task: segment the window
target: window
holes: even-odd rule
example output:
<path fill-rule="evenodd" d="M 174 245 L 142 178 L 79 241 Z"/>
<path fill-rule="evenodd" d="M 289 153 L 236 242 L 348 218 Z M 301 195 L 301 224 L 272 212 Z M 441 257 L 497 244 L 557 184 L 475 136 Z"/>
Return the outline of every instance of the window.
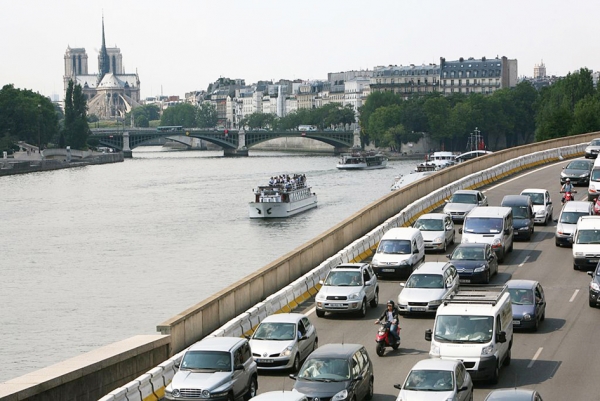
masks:
<path fill-rule="evenodd" d="M 361 369 L 358 356 L 358 353 L 355 353 L 352 358 L 352 377 L 356 377 L 360 375 Z"/>
<path fill-rule="evenodd" d="M 463 386 L 465 378 L 465 369 L 463 364 L 459 364 L 457 367 L 456 372 L 457 389 L 459 389 Z"/>

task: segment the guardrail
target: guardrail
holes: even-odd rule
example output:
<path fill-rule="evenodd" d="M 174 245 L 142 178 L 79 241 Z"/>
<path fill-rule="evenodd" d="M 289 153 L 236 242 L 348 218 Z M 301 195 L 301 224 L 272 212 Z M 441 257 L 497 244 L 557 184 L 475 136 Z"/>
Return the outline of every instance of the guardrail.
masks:
<path fill-rule="evenodd" d="M 477 188 L 491 183 L 528 168 L 560 159 L 578 156 L 583 153 L 587 143 L 582 143 L 537 152 L 521 156 L 514 159 L 503 161 L 481 171 L 472 173 L 431 191 L 424 196 L 408 204 L 399 212 L 321 263 L 315 268 L 291 283 L 227 322 L 221 327 L 209 334 L 209 336 L 242 336 L 252 331 L 265 317 L 275 313 L 288 312 L 305 300 L 316 294 L 319 288 L 319 283 L 333 267 L 341 263 L 364 260 L 372 255 L 385 232 L 394 227 L 409 226 L 421 215 L 437 208 L 456 190 Z M 102 401 L 138 401 L 158 400 L 164 396 L 164 389 L 172 380 L 175 370 L 174 365 L 183 357 L 184 349 L 156 368 L 124 386 L 115 390 L 99 400 Z M 428 179 L 418 181 L 403 188 L 399 191 L 412 192 L 427 183 Z M 447 170 L 457 169 L 458 165 Z M 395 196 L 392 192 L 388 197 Z"/>

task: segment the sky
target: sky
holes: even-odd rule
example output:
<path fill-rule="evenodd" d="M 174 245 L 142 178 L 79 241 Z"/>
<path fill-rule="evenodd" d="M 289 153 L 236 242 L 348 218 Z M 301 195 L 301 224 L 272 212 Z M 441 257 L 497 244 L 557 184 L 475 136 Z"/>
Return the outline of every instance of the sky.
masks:
<path fill-rule="evenodd" d="M 98 73 L 97 58 L 101 43 L 103 14 L 107 47 L 120 47 L 125 73 L 139 73 L 142 98 L 159 95 L 183 95 L 187 92 L 205 89 L 220 77 L 244 79 L 247 85 L 262 80 L 297 79 L 306 80 L 327 79 L 327 73 L 354 70 L 371 70 L 377 66 L 440 63 L 440 56 L 450 60 L 502 56 L 518 60 L 518 76 L 533 76 L 534 65 L 544 62 L 548 75 L 563 76 L 584 67 L 594 71 L 600 69 L 600 53 L 594 44 L 600 33 L 600 1 L 590 0 L 394 0 L 361 1 L 352 0 L 53 0 L 0 0 L 0 85 L 12 84 L 18 89 L 29 89 L 47 96 L 56 95 L 63 100 L 64 55 L 67 47 L 84 47 L 88 55 L 89 73 Z"/>

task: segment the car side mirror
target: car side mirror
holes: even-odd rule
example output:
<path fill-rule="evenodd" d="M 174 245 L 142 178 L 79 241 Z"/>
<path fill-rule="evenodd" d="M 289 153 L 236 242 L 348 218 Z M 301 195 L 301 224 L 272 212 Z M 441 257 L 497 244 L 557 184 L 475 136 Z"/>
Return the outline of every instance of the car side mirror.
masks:
<path fill-rule="evenodd" d="M 180 363 L 179 362 L 175 362 L 174 365 L 174 367 L 178 369 L 180 367 Z"/>
<path fill-rule="evenodd" d="M 463 233 L 463 229 L 461 228 L 459 228 L 458 232 L 459 230 L 459 234 L 462 234 Z"/>
<path fill-rule="evenodd" d="M 364 379 L 363 375 L 359 375 L 355 377 L 354 380 L 355 381 L 362 381 Z"/>
<path fill-rule="evenodd" d="M 447 259 L 451 259 L 451 254 L 447 254 L 446 257 Z"/>
<path fill-rule="evenodd" d="M 510 228 L 509 230 L 508 228 L 504 230 L 504 234 L 507 235 L 510 233 Z"/>
<path fill-rule="evenodd" d="M 444 200 L 445 203 L 449 203 L 449 200 L 447 199 Z"/>
<path fill-rule="evenodd" d="M 308 339 L 308 337 L 305 333 L 305 335 L 302 335 L 299 339 L 299 341 L 306 340 Z"/>
<path fill-rule="evenodd" d="M 401 287 L 405 287 L 405 283 L 400 283 L 399 286 Z"/>
<path fill-rule="evenodd" d="M 319 284 L 322 285 L 324 284 L 324 281 L 323 280 L 319 280 Z"/>
<path fill-rule="evenodd" d="M 558 219 L 553 219 L 553 222 L 556 223 L 558 222 Z"/>
<path fill-rule="evenodd" d="M 550 199 L 547 204 L 550 205 L 552 205 L 552 201 Z"/>
<path fill-rule="evenodd" d="M 592 278 L 594 274 L 594 272 L 593 271 L 588 271 L 587 274 L 591 276 Z"/>
<path fill-rule="evenodd" d="M 243 364 L 237 364 L 239 365 L 235 365 L 234 370 L 235 371 L 239 370 L 243 370 L 245 369 Z"/>
<path fill-rule="evenodd" d="M 431 329 L 427 329 L 425 332 L 425 340 L 427 341 L 431 341 L 432 339 L 432 331 Z"/>
<path fill-rule="evenodd" d="M 574 238 L 572 237 L 568 237 L 567 241 L 572 244 L 574 243 Z"/>
<path fill-rule="evenodd" d="M 402 385 L 400 384 L 394 384 L 393 387 L 400 390 L 402 389 Z"/>
<path fill-rule="evenodd" d="M 372 285 L 372 281 L 370 280 L 365 282 L 365 286 L 369 286 Z"/>
<path fill-rule="evenodd" d="M 289 378 L 293 380 L 296 380 L 297 378 L 298 377 L 294 374 L 289 374 Z"/>
<path fill-rule="evenodd" d="M 418 250 L 419 249 L 415 248 L 412 253 L 414 254 L 418 254 Z"/>
<path fill-rule="evenodd" d="M 505 331 L 500 331 L 497 335 L 497 339 L 495 340 L 499 343 L 505 343 L 506 341 L 506 333 Z"/>
<path fill-rule="evenodd" d="M 457 390 L 459 391 L 457 392 L 461 392 L 467 390 L 468 390 L 468 386 L 465 385 L 463 386 Z"/>

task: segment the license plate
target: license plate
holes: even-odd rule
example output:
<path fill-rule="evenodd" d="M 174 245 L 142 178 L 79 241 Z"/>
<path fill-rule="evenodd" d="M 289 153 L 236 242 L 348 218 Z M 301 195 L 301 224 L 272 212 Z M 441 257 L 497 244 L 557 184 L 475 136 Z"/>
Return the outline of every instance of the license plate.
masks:
<path fill-rule="evenodd" d="M 412 307 L 411 306 L 410 311 L 415 312 L 425 312 L 426 310 L 426 308 L 424 307 Z"/>
<path fill-rule="evenodd" d="M 345 305 L 341 303 L 330 303 L 329 305 L 332 307 L 342 307 Z"/>
<path fill-rule="evenodd" d="M 587 262 L 590 263 L 596 263 L 600 260 L 598 259 L 588 259 Z"/>
<path fill-rule="evenodd" d="M 380 270 L 383 272 L 390 273 L 396 272 L 395 271 L 395 269 L 385 268 Z"/>
<path fill-rule="evenodd" d="M 256 362 L 259 363 L 272 363 L 274 362 L 273 359 L 257 359 Z"/>
<path fill-rule="evenodd" d="M 459 279 L 459 283 L 470 283 L 470 279 Z"/>
<path fill-rule="evenodd" d="M 521 322 L 517 320 L 513 320 L 513 326 L 519 326 Z"/>

